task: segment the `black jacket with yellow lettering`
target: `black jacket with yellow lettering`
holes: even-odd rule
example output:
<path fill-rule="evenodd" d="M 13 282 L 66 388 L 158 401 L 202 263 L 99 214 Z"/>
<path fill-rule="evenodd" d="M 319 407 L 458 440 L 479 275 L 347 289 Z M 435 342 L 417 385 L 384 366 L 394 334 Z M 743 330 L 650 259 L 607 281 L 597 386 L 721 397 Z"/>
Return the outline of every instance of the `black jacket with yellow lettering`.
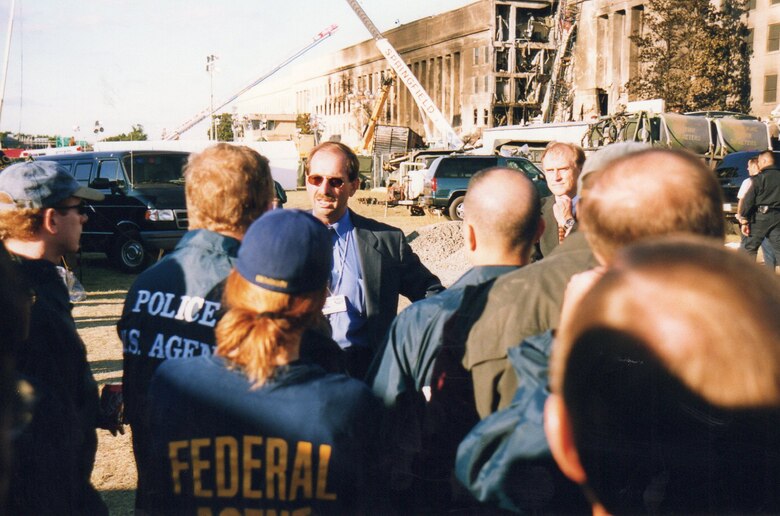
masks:
<path fill-rule="evenodd" d="M 339 374 L 327 374 L 320 366 L 301 360 L 278 368 L 272 378 L 259 388 L 254 388 L 248 378 L 223 358 L 212 356 L 186 360 L 168 361 L 158 369 L 149 391 L 154 470 L 151 477 L 153 514 L 247 514 L 246 509 L 273 511 L 277 514 L 351 514 L 365 509 L 376 493 L 377 435 L 381 406 L 364 383 Z"/>

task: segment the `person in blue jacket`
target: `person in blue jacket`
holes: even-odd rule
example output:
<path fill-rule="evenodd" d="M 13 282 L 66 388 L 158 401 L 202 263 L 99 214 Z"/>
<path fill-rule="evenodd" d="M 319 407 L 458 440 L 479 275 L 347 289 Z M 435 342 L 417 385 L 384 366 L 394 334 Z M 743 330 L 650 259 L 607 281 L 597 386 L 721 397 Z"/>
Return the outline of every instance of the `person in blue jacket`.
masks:
<path fill-rule="evenodd" d="M 249 227 L 240 248 L 236 265 L 226 281 L 223 301 L 228 309 L 216 327 L 216 355 L 163 362 L 152 380 L 149 395 L 152 442 L 152 512 L 164 514 L 245 513 L 249 510 L 294 514 L 326 513 L 347 514 L 366 509 L 375 487 L 370 466 L 377 463 L 374 451 L 381 406 L 364 383 L 340 374 L 332 374 L 299 356 L 303 332 L 318 322 L 324 304 L 332 258 L 330 237 L 325 226 L 310 214 L 297 210 L 269 211 Z"/>
<path fill-rule="evenodd" d="M 214 328 L 223 311 L 221 307 L 222 285 L 235 263 L 241 239 L 251 223 L 271 207 L 274 187 L 268 160 L 248 147 L 220 143 L 190 156 L 185 169 L 187 206 L 189 229 L 172 252 L 137 277 L 127 294 L 117 330 L 123 345 L 123 391 L 126 419 L 131 428 L 134 455 L 138 476 L 135 506 L 137 511 L 147 510 L 146 500 L 150 441 L 146 396 L 151 379 L 158 366 L 165 360 L 212 354 L 215 347 Z"/>

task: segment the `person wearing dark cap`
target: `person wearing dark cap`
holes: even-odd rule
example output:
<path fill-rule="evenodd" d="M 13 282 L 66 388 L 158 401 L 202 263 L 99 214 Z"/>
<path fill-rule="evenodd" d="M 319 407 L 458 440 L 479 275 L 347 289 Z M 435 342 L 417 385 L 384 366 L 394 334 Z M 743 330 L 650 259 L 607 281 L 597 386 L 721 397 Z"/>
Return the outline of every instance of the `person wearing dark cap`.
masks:
<path fill-rule="evenodd" d="M 154 472 L 154 513 L 248 513 L 250 509 L 289 514 L 333 513 L 348 514 L 359 511 L 371 488 L 366 486 L 368 465 L 378 462 L 369 449 L 375 445 L 380 406 L 364 383 L 343 375 L 326 373 L 321 367 L 299 357 L 303 331 L 316 323 L 325 301 L 332 262 L 330 237 L 325 226 L 310 214 L 297 210 L 276 210 L 268 212 L 250 226 L 239 250 L 237 263 L 226 282 L 223 300 L 228 309 L 216 327 L 216 355 L 164 362 L 156 372 L 149 390 Z"/>
<path fill-rule="evenodd" d="M 14 352 L 17 373 L 34 389 L 35 404 L 30 423 L 14 440 L 12 474 L 6 511 L 12 514 L 107 514 L 107 508 L 90 482 L 97 444 L 96 430 L 99 408 L 97 387 L 87 361 L 86 349 L 76 330 L 67 288 L 57 267 L 65 253 L 77 252 L 83 226 L 87 219 L 85 201 L 103 200 L 100 192 L 82 186 L 63 168 L 53 162 L 27 162 L 11 166 L 0 173 L 0 238 L 15 261 L 18 273 L 32 297 L 29 331 L 23 343 Z"/>

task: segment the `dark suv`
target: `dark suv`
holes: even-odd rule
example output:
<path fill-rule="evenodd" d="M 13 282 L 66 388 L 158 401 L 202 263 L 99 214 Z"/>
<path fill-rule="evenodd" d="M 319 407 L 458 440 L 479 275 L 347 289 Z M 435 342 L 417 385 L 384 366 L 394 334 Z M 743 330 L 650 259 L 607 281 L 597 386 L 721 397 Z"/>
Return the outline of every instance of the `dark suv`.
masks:
<path fill-rule="evenodd" d="M 35 157 L 36 160 L 54 161 L 65 167 L 82 184 L 101 191 L 106 196 L 102 202 L 90 202 L 92 211 L 82 233 L 81 246 L 84 251 L 105 252 L 113 263 L 123 271 L 133 273 L 143 270 L 161 250 L 172 250 L 187 229 L 188 223 L 185 201 L 183 169 L 189 154 L 185 152 L 157 151 L 124 151 L 120 152 L 91 152 Z"/>
<path fill-rule="evenodd" d="M 431 165 L 426 174 L 422 202 L 425 207 L 432 211 L 442 212 L 445 216 L 453 220 L 463 220 L 463 203 L 469 180 L 477 171 L 498 166 L 518 169 L 531 179 L 542 196 L 551 195 L 542 171 L 527 159 L 518 157 L 458 155 L 437 158 Z"/>

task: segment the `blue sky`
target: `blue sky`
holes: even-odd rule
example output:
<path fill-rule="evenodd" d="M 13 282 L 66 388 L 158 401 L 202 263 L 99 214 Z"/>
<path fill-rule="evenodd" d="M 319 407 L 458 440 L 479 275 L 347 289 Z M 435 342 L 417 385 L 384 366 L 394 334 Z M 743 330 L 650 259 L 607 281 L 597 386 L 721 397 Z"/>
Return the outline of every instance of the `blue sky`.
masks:
<path fill-rule="evenodd" d="M 132 124 L 141 123 L 151 138 L 159 138 L 164 128 L 172 130 L 209 105 L 209 77 L 205 69 L 207 54 L 219 55 L 218 70 L 214 77 L 215 102 L 231 95 L 307 44 L 318 33 L 334 22 L 340 26 L 336 33 L 300 59 L 312 59 L 369 38 L 368 33 L 345 0 L 16 0 L 16 11 L 4 103 L 0 120 L 0 130 L 33 134 L 72 135 L 92 141 L 95 121 L 100 120 L 107 136 L 129 131 Z M 361 0 L 361 5 L 380 30 L 471 3 L 475 0 Z M 4 54 L 11 0 L 0 0 L 0 44 Z M 199 124 L 184 137 L 205 138 L 206 124 Z"/>

